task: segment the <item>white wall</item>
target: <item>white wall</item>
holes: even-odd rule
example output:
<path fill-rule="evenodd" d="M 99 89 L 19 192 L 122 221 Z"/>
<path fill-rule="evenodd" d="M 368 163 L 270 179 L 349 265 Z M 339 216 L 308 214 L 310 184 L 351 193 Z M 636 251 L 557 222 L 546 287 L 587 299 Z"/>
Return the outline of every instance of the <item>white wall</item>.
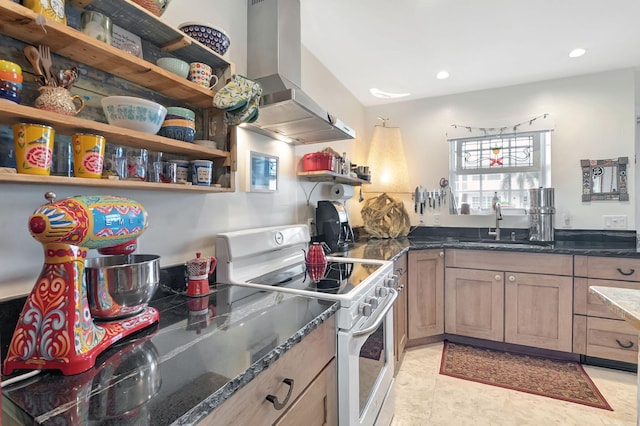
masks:
<path fill-rule="evenodd" d="M 553 114 L 555 129 L 552 135 L 552 185 L 555 189 L 556 228 L 564 227 L 560 220 L 565 213 L 571 215 L 573 229 L 603 229 L 602 215 L 612 214 L 628 216 L 628 229 L 636 229 L 635 208 L 637 191 L 633 186 L 635 182 L 635 87 L 634 70 L 622 70 L 461 94 L 372 107 L 366 110 L 368 139 L 378 116 L 390 117 L 390 125 L 401 127 L 409 172 L 412 186 L 422 185 L 429 189 L 436 188 L 441 177 L 448 177 L 448 146 L 446 134 L 452 123 L 476 127 L 492 127 L 516 124 L 543 113 Z M 607 201 L 581 202 L 581 159 L 606 159 L 628 156 L 630 160 L 629 175 L 631 198 L 629 202 Z M 443 209 L 440 218 L 442 226 L 488 226 L 493 224 L 493 217 L 449 216 Z M 412 225 L 418 225 L 420 218 L 414 212 L 410 193 L 402 196 L 412 219 Z M 526 226 L 526 222 L 509 217 L 502 226 Z M 432 214 L 425 214 L 424 219 L 425 225 L 433 225 L 436 219 Z"/>
<path fill-rule="evenodd" d="M 336 116 L 356 131 L 356 138 L 348 140 L 297 146 L 295 150 L 299 171 L 303 171 L 301 163 L 302 156 L 307 153 L 321 151 L 328 146 L 340 153 L 345 152 L 354 164 L 363 164 L 368 144 L 365 138 L 366 131 L 364 126 L 365 110 L 356 98 L 309 52 L 303 46 L 302 57 L 302 89 L 331 114 Z M 315 208 L 319 199 L 328 199 L 328 191 L 332 184 L 318 184 L 301 181 L 298 187 L 298 198 L 300 202 L 298 209 L 298 216 L 304 224 L 308 218 L 315 218 Z M 355 226 L 362 224 L 360 213 L 361 207 L 356 196 L 345 203 L 350 221 Z"/>

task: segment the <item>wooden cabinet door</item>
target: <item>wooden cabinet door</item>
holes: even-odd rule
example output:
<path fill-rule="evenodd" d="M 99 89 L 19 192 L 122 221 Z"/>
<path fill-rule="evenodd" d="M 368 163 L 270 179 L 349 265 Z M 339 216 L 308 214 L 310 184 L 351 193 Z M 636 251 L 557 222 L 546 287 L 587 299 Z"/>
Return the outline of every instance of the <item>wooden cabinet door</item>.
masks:
<path fill-rule="evenodd" d="M 394 305 L 394 342 L 395 364 L 395 372 L 397 372 L 400 366 L 402 357 L 406 346 L 408 333 L 407 326 L 407 273 L 401 275 L 398 282 L 398 297 Z"/>
<path fill-rule="evenodd" d="M 447 268 L 445 283 L 445 331 L 448 333 L 503 342 L 504 334 L 504 272 L 483 270 L 451 268 Z"/>
<path fill-rule="evenodd" d="M 423 250 L 419 251 L 410 251 L 408 261 L 408 286 L 407 290 L 408 308 L 408 334 L 409 340 L 436 335 L 444 333 L 444 252 L 440 250 Z"/>
<path fill-rule="evenodd" d="M 505 272 L 505 342 L 567 352 L 572 352 L 573 286 L 571 277 L 535 274 Z"/>
<path fill-rule="evenodd" d="M 289 409 L 275 424 L 278 426 L 293 426 L 297 425 L 318 426 L 333 426 L 338 424 L 337 397 L 337 373 L 335 357 L 324 369 L 292 405 Z"/>

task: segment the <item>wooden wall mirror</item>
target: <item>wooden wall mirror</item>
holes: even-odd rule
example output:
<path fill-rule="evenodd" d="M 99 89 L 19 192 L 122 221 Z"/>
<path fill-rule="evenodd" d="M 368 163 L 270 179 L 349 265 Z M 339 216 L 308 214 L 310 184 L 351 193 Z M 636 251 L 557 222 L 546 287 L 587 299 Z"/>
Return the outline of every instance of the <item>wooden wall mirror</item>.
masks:
<path fill-rule="evenodd" d="M 627 171 L 628 157 L 619 157 L 615 159 L 595 160 L 581 160 L 582 176 L 582 201 L 612 200 L 629 201 L 629 196 L 627 182 Z"/>

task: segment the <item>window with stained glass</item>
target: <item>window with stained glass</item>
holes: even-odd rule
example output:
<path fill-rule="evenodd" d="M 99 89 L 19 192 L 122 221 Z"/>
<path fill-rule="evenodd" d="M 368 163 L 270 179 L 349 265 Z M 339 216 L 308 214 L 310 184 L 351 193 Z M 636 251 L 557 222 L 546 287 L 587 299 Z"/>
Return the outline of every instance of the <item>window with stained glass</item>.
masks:
<path fill-rule="evenodd" d="M 450 183 L 458 210 L 462 204 L 468 204 L 472 214 L 483 214 L 490 213 L 492 200 L 496 192 L 503 209 L 518 209 L 523 215 L 529 206 L 529 189 L 550 186 L 550 131 L 508 134 L 450 140 Z"/>

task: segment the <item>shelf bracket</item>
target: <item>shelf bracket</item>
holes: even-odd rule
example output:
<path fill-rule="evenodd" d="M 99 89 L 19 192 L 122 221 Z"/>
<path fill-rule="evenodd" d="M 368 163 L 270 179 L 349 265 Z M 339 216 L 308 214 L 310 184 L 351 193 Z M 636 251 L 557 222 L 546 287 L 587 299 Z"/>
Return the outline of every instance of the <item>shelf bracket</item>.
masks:
<path fill-rule="evenodd" d="M 192 39 L 186 35 L 182 37 L 166 43 L 160 46 L 159 47 L 161 51 L 166 52 L 172 52 L 177 50 L 192 45 Z"/>

